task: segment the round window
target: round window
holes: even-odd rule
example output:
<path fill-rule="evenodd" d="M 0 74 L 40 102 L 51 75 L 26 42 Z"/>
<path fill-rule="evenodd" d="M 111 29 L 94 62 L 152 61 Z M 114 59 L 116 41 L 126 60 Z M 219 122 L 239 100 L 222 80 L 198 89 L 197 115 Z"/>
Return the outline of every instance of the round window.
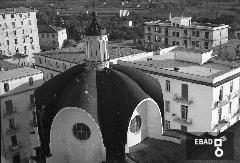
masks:
<path fill-rule="evenodd" d="M 91 133 L 90 129 L 86 124 L 82 123 L 76 123 L 73 127 L 73 133 L 76 138 L 80 140 L 86 140 L 90 137 Z"/>
<path fill-rule="evenodd" d="M 138 133 L 136 132 L 140 131 L 141 125 L 141 117 L 139 115 L 135 116 L 131 121 L 130 126 L 130 131 L 133 133 Z"/>

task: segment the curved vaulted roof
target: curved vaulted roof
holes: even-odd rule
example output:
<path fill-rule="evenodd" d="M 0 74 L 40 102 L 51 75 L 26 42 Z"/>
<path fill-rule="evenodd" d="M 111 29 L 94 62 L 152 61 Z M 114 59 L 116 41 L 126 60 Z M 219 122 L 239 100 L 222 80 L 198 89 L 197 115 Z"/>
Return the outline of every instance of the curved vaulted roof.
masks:
<path fill-rule="evenodd" d="M 90 65 L 85 63 L 73 67 L 45 83 L 35 91 L 37 114 L 38 116 L 39 130 L 41 145 L 46 151 L 45 155 L 49 154 L 50 131 L 53 119 L 60 110 L 66 107 L 77 107 L 88 112 L 97 123 L 100 128 L 103 137 L 103 141 L 106 148 L 114 148 L 126 144 L 127 138 L 127 132 L 129 123 L 134 110 L 141 101 L 149 97 L 156 101 L 161 111 L 162 118 L 164 112 L 163 107 L 162 92 L 160 84 L 150 76 L 136 69 L 118 65 L 110 65 L 110 68 L 106 68 L 101 71 L 95 69 Z"/>

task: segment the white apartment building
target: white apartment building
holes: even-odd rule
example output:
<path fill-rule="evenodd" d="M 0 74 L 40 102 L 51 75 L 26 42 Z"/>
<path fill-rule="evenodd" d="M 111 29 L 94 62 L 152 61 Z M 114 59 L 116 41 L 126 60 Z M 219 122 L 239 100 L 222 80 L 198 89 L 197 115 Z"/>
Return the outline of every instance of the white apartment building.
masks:
<path fill-rule="evenodd" d="M 1 119 L 1 156 L 10 162 L 17 163 L 24 163 L 28 162 L 28 157 L 32 155 L 33 150 L 31 146 L 31 142 L 30 137 L 34 132 L 36 127 L 36 116 L 35 105 L 34 90 L 38 87 L 43 83 L 43 73 L 40 71 L 32 68 L 26 67 L 19 68 L 13 69 L 7 69 L 6 64 L 1 61 L 2 69 L 0 72 L 0 97 Z"/>
<path fill-rule="evenodd" d="M 49 25 L 40 25 L 38 26 L 39 32 L 39 39 L 40 47 L 41 51 L 44 51 L 56 49 L 61 49 L 64 41 L 65 40 L 67 39 L 67 35 L 66 28 L 57 27 Z"/>
<path fill-rule="evenodd" d="M 145 43 L 145 48 L 154 50 L 158 50 L 160 48 L 178 45 L 189 48 L 209 50 L 218 45 L 225 44 L 228 40 L 228 30 L 229 26 L 223 24 L 219 25 L 207 23 L 207 24 L 192 22 L 191 17 L 176 17 L 172 18 L 170 13 L 169 20 L 163 21 L 160 20 L 156 21 L 146 22 L 144 23 L 145 27 L 144 35 Z"/>
<path fill-rule="evenodd" d="M 238 121 L 240 116 L 240 68 L 230 64 L 229 65 L 223 64 L 226 63 L 219 60 L 211 59 L 212 52 L 203 53 L 183 50 L 181 48 L 173 50 L 171 54 L 172 59 L 165 56 L 161 60 L 161 56 L 154 56 L 147 60 L 149 61 L 122 62 L 118 62 L 120 64 L 132 66 L 153 75 L 158 80 L 162 87 L 165 104 L 165 113 L 164 117 L 165 121 L 165 129 L 178 129 L 187 132 L 208 132 L 213 134 L 224 131 L 227 128 Z M 196 135 L 201 133 L 192 133 Z"/>
<path fill-rule="evenodd" d="M 20 54 L 23 55 L 28 56 L 28 60 L 32 58 L 32 53 L 35 53 L 40 52 L 37 23 L 36 14 L 37 11 L 28 9 L 28 8 L 21 7 L 19 8 L 12 8 L 0 9 L 0 55 L 4 55 L 7 56 L 12 57 L 16 54 Z"/>

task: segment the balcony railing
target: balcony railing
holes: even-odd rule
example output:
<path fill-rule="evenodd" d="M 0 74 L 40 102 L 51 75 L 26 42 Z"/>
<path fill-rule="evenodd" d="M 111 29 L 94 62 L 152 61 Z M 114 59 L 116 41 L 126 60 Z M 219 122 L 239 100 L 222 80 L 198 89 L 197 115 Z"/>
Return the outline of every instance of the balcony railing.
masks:
<path fill-rule="evenodd" d="M 220 130 L 225 127 L 227 127 L 225 126 L 230 124 L 231 123 L 224 119 L 220 121 L 219 122 L 218 124 L 214 126 L 213 130 L 217 130 L 215 129 Z"/>
<path fill-rule="evenodd" d="M 12 126 L 14 127 L 9 127 L 11 128 L 7 129 L 6 134 L 8 135 L 12 135 L 18 132 L 19 131 L 19 127 L 17 126 Z"/>
<path fill-rule="evenodd" d="M 174 117 L 173 121 L 176 122 L 186 125 L 191 125 L 192 124 L 192 120 L 184 118 L 177 117 L 176 115 L 172 116 Z"/>
<path fill-rule="evenodd" d="M 233 116 L 233 118 L 236 117 L 240 116 L 240 109 L 238 109 L 238 110 Z"/>
<path fill-rule="evenodd" d="M 174 94 L 173 101 L 176 101 L 178 104 L 180 102 L 185 104 L 190 105 L 193 103 L 193 100 L 190 100 L 186 98 L 179 96 L 176 94 Z"/>
<path fill-rule="evenodd" d="M 7 117 L 17 113 L 16 108 L 13 110 L 9 111 L 5 111 L 4 116 L 5 117 Z"/>
<path fill-rule="evenodd" d="M 37 127 L 37 122 L 33 120 L 30 121 L 30 126 L 33 127 Z"/>
<path fill-rule="evenodd" d="M 9 152 L 15 152 L 20 151 L 18 150 L 22 148 L 22 145 L 19 144 L 15 146 L 9 146 Z"/>

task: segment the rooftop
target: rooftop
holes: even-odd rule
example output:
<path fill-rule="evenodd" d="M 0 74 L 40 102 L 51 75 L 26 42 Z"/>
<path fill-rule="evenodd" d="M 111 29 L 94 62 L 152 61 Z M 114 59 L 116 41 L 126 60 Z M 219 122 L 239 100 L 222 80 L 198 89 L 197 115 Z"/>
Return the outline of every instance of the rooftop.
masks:
<path fill-rule="evenodd" d="M 0 9 L 0 14 L 4 14 L 19 13 L 29 12 L 33 12 L 36 10 L 32 10 L 28 8 L 22 7 L 18 7 L 20 8 L 10 8 Z"/>
<path fill-rule="evenodd" d="M 38 32 L 41 33 L 55 33 L 61 30 L 63 30 L 63 28 L 49 25 L 38 25 Z"/>
<path fill-rule="evenodd" d="M 33 68 L 27 67 L 21 67 L 23 68 L 19 68 L 6 71 L 0 71 L 0 81 L 2 81 L 16 78 L 20 77 L 27 76 L 35 74 L 41 73 L 41 71 Z"/>
<path fill-rule="evenodd" d="M 20 66 L 19 65 L 7 62 L 0 59 L 0 69 L 4 69 L 4 71 L 15 69 L 22 67 Z"/>
<path fill-rule="evenodd" d="M 70 49 L 66 49 L 62 50 L 50 50 L 52 51 L 41 52 L 34 55 L 48 56 L 47 57 L 56 59 L 69 62 L 76 63 L 81 63 L 84 61 L 85 57 L 85 51 L 82 49 L 74 49 L 76 50 Z M 145 52 L 143 51 L 127 47 L 115 47 L 109 46 L 108 48 L 109 58 L 112 59 L 131 55 Z"/>

